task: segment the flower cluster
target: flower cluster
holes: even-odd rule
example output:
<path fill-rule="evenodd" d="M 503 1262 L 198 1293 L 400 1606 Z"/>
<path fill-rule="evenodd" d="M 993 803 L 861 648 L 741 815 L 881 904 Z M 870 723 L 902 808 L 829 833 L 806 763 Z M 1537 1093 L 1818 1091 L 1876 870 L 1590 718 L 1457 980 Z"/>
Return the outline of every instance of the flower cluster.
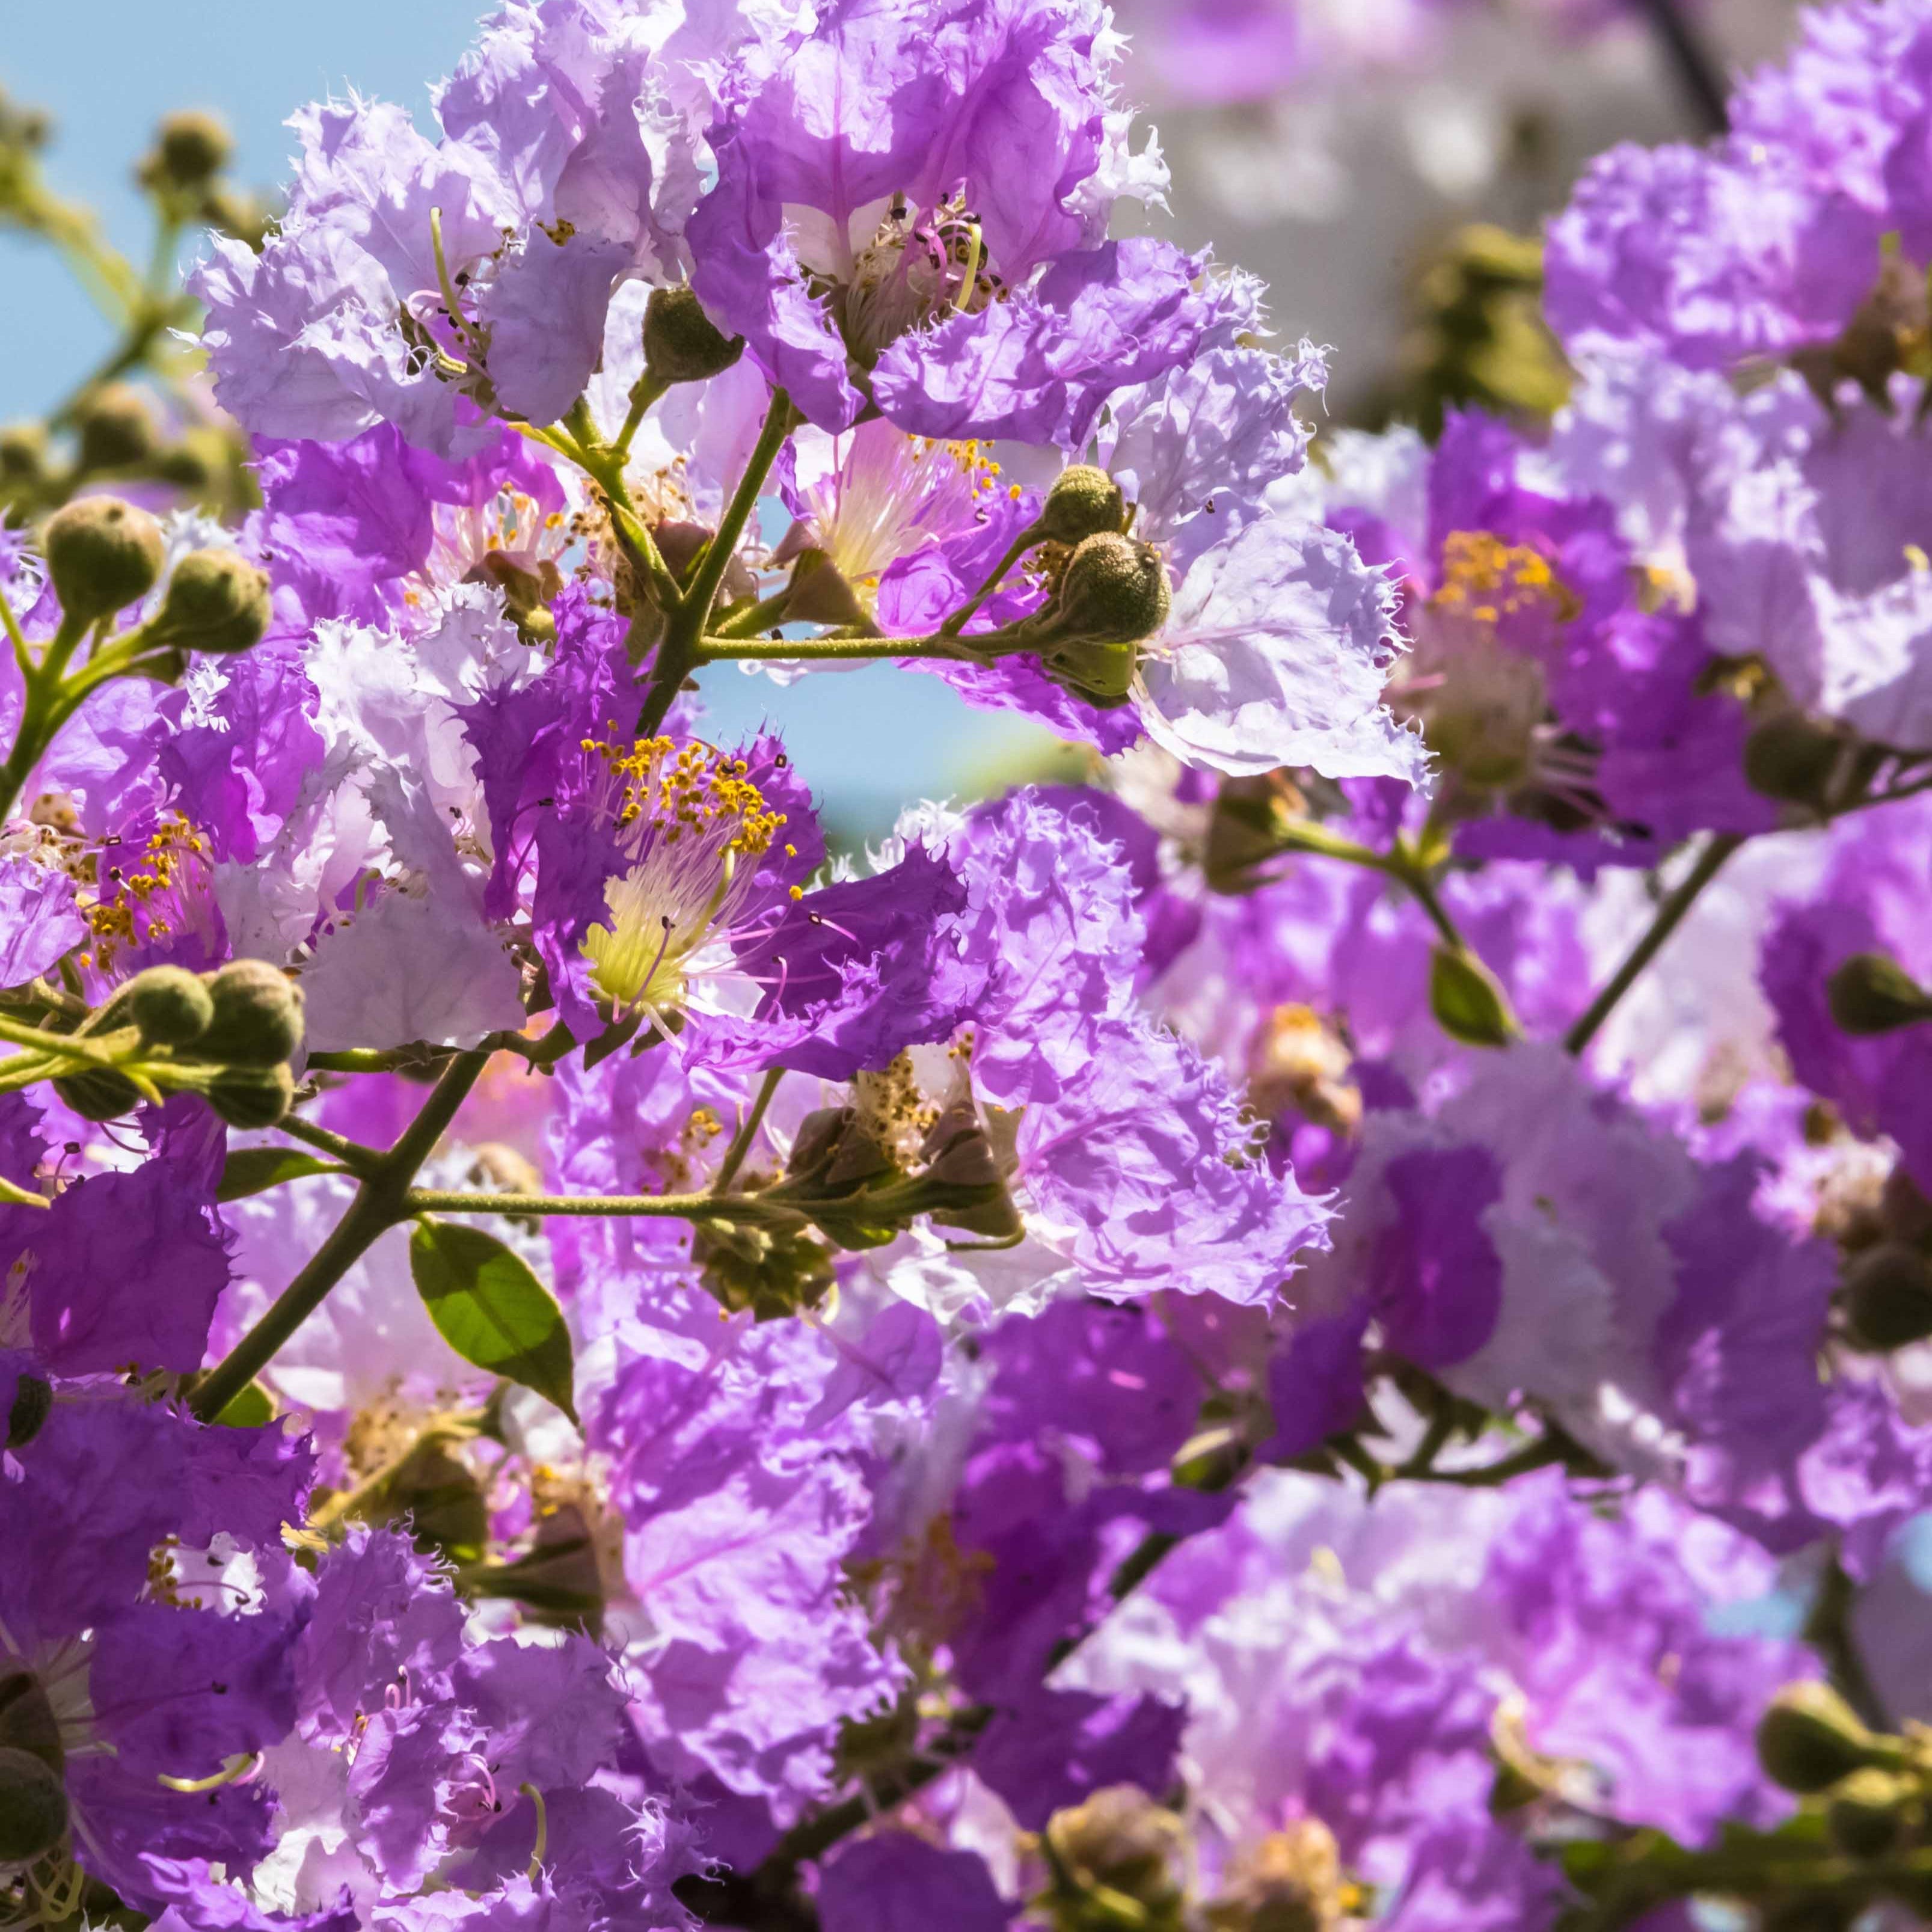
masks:
<path fill-rule="evenodd" d="M 285 212 L 242 220 L 209 130 L 182 116 L 143 168 L 164 228 L 214 230 L 192 280 L 210 384 L 170 374 L 179 292 L 130 287 L 128 345 L 53 426 L 76 453 L 12 472 L 0 584 L 0 1927 L 206 1932 L 1593 1932 L 1688 1927 L 1713 1903 L 1765 1927 L 1904 1925 L 1932 1911 L 1932 1739 L 1923 1513 L 1932 1508 L 1932 5 L 1864 0 L 1814 13 L 1790 61 L 1745 82 L 1711 146 L 1611 152 L 1550 229 L 1547 310 L 1569 368 L 1552 420 L 1451 410 L 1436 433 L 1314 425 L 1329 352 L 1277 333 L 1255 278 L 1148 232 L 1166 170 L 1126 105 L 1124 39 L 1097 0 L 677 7 L 646 0 L 511 0 L 435 98 L 434 128 L 359 96 L 307 110 Z M 843 836 L 776 728 L 727 730 L 706 700 L 732 664 L 783 683 L 884 660 L 1076 747 L 1057 782 L 909 803 L 875 848 Z M 103 440 L 138 367 L 237 456 L 233 489 Z M 0 101 L 0 206 L 41 210 L 32 131 Z M 1257 46 L 1291 16 L 1254 8 L 1213 32 Z"/>

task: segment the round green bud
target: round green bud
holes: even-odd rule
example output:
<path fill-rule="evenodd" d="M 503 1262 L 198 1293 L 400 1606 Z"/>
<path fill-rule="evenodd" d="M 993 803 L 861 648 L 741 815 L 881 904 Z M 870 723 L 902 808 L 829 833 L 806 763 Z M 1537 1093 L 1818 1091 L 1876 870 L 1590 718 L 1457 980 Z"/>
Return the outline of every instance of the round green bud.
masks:
<path fill-rule="evenodd" d="M 1823 808 L 1850 741 L 1844 729 L 1814 721 L 1796 711 L 1778 714 L 1756 726 L 1747 737 L 1742 764 L 1748 783 L 1760 794 L 1780 801 Z"/>
<path fill-rule="evenodd" d="M 54 587 L 68 617 L 90 623 L 123 609 L 146 596 L 159 578 L 166 550 L 160 526 L 148 514 L 116 497 L 90 496 L 66 506 L 49 520 L 43 536 L 43 549 Z"/>
<path fill-rule="evenodd" d="M 263 1129 L 274 1125 L 285 1116 L 292 1102 L 295 1083 L 286 1064 L 271 1066 L 235 1065 L 219 1069 L 205 1091 L 210 1107 L 230 1126 L 244 1130 Z"/>
<path fill-rule="evenodd" d="M 1135 541 L 1117 532 L 1102 532 L 1082 539 L 1067 562 L 1054 608 L 1057 626 L 1064 635 L 1090 643 L 1136 644 L 1155 636 L 1166 622 L 1172 601 L 1164 561 L 1155 547 Z"/>
<path fill-rule="evenodd" d="M 51 1411 L 53 1398 L 50 1384 L 38 1376 L 24 1373 L 18 1378 L 4 1434 L 0 1436 L 0 1446 L 10 1450 L 25 1446 L 37 1436 Z"/>
<path fill-rule="evenodd" d="M 212 1061 L 247 1067 L 273 1068 L 286 1063 L 300 1047 L 304 1029 L 302 995 L 284 974 L 264 961 L 236 960 L 208 977 L 206 982 L 212 1004 L 212 1016 L 198 1044 L 198 1056 Z"/>
<path fill-rule="evenodd" d="M 1826 1827 L 1834 1844 L 1848 1856 L 1863 1859 L 1880 1858 L 1893 1850 L 1904 1834 L 1906 1811 L 1916 1796 L 1910 1781 L 1877 1769 L 1865 1769 L 1854 1772 L 1833 1790 L 1826 1812 Z"/>
<path fill-rule="evenodd" d="M 144 970 L 124 988 L 125 1011 L 146 1042 L 165 1047 L 184 1046 L 201 1038 L 213 1018 L 214 1005 L 208 989 L 196 975 L 176 966 L 161 965 Z"/>
<path fill-rule="evenodd" d="M 268 578 L 232 550 L 209 548 L 189 552 L 174 566 L 154 628 L 154 634 L 184 650 L 218 655 L 235 654 L 252 649 L 266 634 L 272 614 Z"/>
<path fill-rule="evenodd" d="M 64 1772 L 65 1757 L 58 1720 L 49 1695 L 33 1672 L 18 1665 L 10 1669 L 0 1668 L 0 1748 L 20 1750 L 35 1758 L 58 1774 Z"/>
<path fill-rule="evenodd" d="M 1822 1792 L 1873 1762 L 1879 1754 L 1878 1742 L 1837 1692 L 1822 1682 L 1810 1682 L 1790 1684 L 1780 1691 L 1758 1724 L 1756 1738 L 1758 1757 L 1767 1775 L 1788 1791 L 1802 1794 Z"/>
<path fill-rule="evenodd" d="M 694 291 L 682 284 L 654 289 L 649 297 L 642 330 L 646 372 L 659 382 L 674 384 L 708 380 L 734 365 L 742 353 L 743 338 L 726 338 L 710 319 Z"/>
<path fill-rule="evenodd" d="M 1097 708 L 1111 708 L 1127 701 L 1138 663 L 1138 649 L 1132 644 L 1072 640 L 1042 652 L 1042 667 L 1054 680 Z"/>
<path fill-rule="evenodd" d="M 1897 962 L 1885 955 L 1869 952 L 1852 955 L 1831 974 L 1826 988 L 1828 1004 L 1833 1020 L 1843 1031 L 1856 1036 L 1877 1035 L 1932 1017 L 1932 998 Z"/>
<path fill-rule="evenodd" d="M 148 398 L 140 388 L 125 382 L 106 384 L 93 392 L 77 413 L 80 465 L 85 472 L 127 468 L 151 460 L 158 447 L 155 420 Z"/>
<path fill-rule="evenodd" d="M 0 482 L 22 482 L 35 481 L 44 474 L 48 442 L 44 429 L 38 423 L 26 422 L 0 428 Z"/>
<path fill-rule="evenodd" d="M 199 497 L 210 490 L 215 482 L 218 472 L 203 443 L 198 440 L 185 440 L 162 452 L 154 461 L 154 473 L 158 480 Z"/>
<path fill-rule="evenodd" d="M 1185 1841 L 1181 1820 L 1134 1786 L 1120 1785 L 1100 1789 L 1082 1804 L 1059 1810 L 1048 1820 L 1044 1834 L 1058 1865 L 1078 1892 L 1104 1886 L 1154 1912 L 1166 1912 L 1179 1900 Z"/>
<path fill-rule="evenodd" d="M 62 1779 L 37 1756 L 17 1748 L 0 1747 L 0 1863 L 26 1864 L 38 1858 L 57 1846 L 68 1827 L 68 1807 Z"/>
<path fill-rule="evenodd" d="M 144 177 L 154 183 L 190 190 L 206 187 L 228 164 L 233 152 L 232 137 L 225 124 L 217 116 L 203 111 L 187 110 L 169 114 L 160 122 L 152 155 L 143 170 Z"/>
<path fill-rule="evenodd" d="M 1859 1256 L 1850 1267 L 1844 1286 L 1846 1313 L 1856 1339 L 1870 1349 L 1888 1352 L 1932 1335 L 1932 1264 L 1912 1248 L 1900 1243 L 1886 1241 Z"/>
<path fill-rule="evenodd" d="M 71 1110 L 83 1119 L 96 1123 L 117 1120 L 132 1110 L 140 1102 L 140 1093 L 123 1076 L 105 1068 L 55 1079 L 52 1084 L 57 1094 Z"/>
<path fill-rule="evenodd" d="M 1119 485 L 1104 471 L 1093 465 L 1075 464 L 1063 471 L 1049 490 L 1038 523 L 1044 536 L 1052 541 L 1072 547 L 1095 533 L 1121 533 L 1127 520 L 1124 499 Z"/>

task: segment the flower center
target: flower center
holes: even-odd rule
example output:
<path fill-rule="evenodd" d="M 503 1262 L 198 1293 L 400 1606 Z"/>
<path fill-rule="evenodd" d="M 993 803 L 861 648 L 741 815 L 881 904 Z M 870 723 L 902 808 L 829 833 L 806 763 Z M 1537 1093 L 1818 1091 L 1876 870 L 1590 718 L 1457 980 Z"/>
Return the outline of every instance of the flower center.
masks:
<path fill-rule="evenodd" d="M 891 341 L 953 310 L 976 314 L 1004 293 L 1004 284 L 987 265 L 978 218 L 957 195 L 928 214 L 913 208 L 903 196 L 896 196 L 873 239 L 856 256 L 849 281 L 837 292 L 846 345 L 856 360 L 869 368 Z"/>
<path fill-rule="evenodd" d="M 695 742 L 678 747 L 668 736 L 636 740 L 627 750 L 610 741 L 585 739 L 581 748 L 602 770 L 604 795 L 600 802 L 631 864 L 604 887 L 609 921 L 590 928 L 581 945 L 595 984 L 620 1015 L 638 1010 L 655 1018 L 686 1005 L 692 956 L 711 938 L 731 929 L 752 891 L 755 864 L 788 820 L 768 807 L 746 763 Z"/>

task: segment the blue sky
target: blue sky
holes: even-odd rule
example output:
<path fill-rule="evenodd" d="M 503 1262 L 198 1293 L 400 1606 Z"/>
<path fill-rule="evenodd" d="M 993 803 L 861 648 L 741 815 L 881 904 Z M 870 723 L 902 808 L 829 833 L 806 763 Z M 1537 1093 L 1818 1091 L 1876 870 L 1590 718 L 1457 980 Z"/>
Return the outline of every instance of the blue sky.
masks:
<path fill-rule="evenodd" d="M 119 244 L 144 256 L 147 238 L 142 205 L 128 176 L 159 116 L 176 107 L 209 107 L 225 116 L 238 138 L 237 178 L 265 187 L 283 179 L 293 141 L 286 118 L 308 100 L 349 88 L 404 103 L 426 119 L 428 84 L 452 68 L 470 40 L 482 0 L 328 0 L 322 6 L 275 0 L 10 0 L 0 43 L 0 86 L 16 100 L 47 107 L 58 124 L 46 171 L 56 187 L 98 208 Z M 963 706 L 938 679 L 883 668 L 813 677 L 784 692 L 764 680 L 713 674 L 706 692 L 718 736 L 776 717 L 834 813 L 863 830 L 882 830 L 902 798 L 964 788 L 988 761 L 1023 758 L 1045 743 L 1045 734 Z M 0 421 L 43 412 L 104 356 L 110 344 L 106 326 L 44 249 L 0 234 Z"/>

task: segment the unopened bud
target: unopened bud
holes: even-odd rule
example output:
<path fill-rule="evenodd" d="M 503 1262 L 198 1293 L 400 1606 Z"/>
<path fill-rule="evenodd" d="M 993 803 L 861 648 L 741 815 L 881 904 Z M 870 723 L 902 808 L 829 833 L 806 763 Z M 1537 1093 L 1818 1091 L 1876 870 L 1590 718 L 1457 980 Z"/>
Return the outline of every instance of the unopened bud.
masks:
<path fill-rule="evenodd" d="M 17 1378 L 3 1435 L 0 1435 L 0 1448 L 13 1449 L 23 1447 L 34 1438 L 51 1411 L 53 1397 L 50 1384 L 39 1376 L 23 1373 Z"/>
<path fill-rule="evenodd" d="M 1932 998 L 1894 961 L 1883 954 L 1866 952 L 1851 956 L 1832 973 L 1826 985 L 1828 1006 L 1834 1022 L 1844 1032 L 1860 1037 L 1882 1034 L 1932 1017 Z"/>
<path fill-rule="evenodd" d="M 1778 713 L 1756 726 L 1746 738 L 1742 766 L 1748 783 L 1760 794 L 1780 801 L 1822 810 L 1834 790 L 1836 780 L 1854 741 L 1844 728 L 1815 721 L 1796 711 Z"/>
<path fill-rule="evenodd" d="M 76 418 L 80 467 L 88 472 L 126 468 L 148 461 L 156 452 L 158 439 L 153 410 L 147 396 L 132 384 L 110 383 L 94 391 L 82 406 Z"/>
<path fill-rule="evenodd" d="M 225 124 L 217 116 L 205 112 L 190 110 L 170 113 L 159 124 L 154 149 L 141 170 L 142 179 L 148 184 L 193 190 L 205 188 L 228 164 L 233 152 L 232 138 Z"/>
<path fill-rule="evenodd" d="M 220 1068 L 206 1088 L 206 1096 L 212 1108 L 230 1126 L 245 1130 L 273 1126 L 286 1114 L 292 1102 L 295 1082 L 286 1064 L 272 1066 L 230 1065 Z"/>
<path fill-rule="evenodd" d="M 25 1864 L 40 1857 L 58 1844 L 68 1828 L 68 1808 L 62 1779 L 55 1771 L 34 1755 L 18 1749 L 0 1747 L 0 1864 Z"/>
<path fill-rule="evenodd" d="M 1820 1682 L 1804 1682 L 1790 1684 L 1780 1692 L 1757 1726 L 1756 1746 L 1760 1762 L 1772 1780 L 1793 1793 L 1810 1794 L 1826 1791 L 1853 1772 L 1873 1765 L 1885 1755 L 1882 1745 L 1836 1691 Z"/>
<path fill-rule="evenodd" d="M 1136 1786 L 1122 1785 L 1100 1790 L 1083 1804 L 1054 1813 L 1046 1827 L 1045 1838 L 1060 1876 L 1077 1893 L 1103 1887 L 1142 1907 L 1152 1924 L 1179 1904 L 1184 1842 L 1182 1822 L 1174 1813 L 1158 1804 Z"/>
<path fill-rule="evenodd" d="M 158 579 L 166 554 L 160 526 L 148 514 L 116 497 L 90 496 L 69 504 L 50 518 L 44 534 L 43 548 L 52 581 L 64 613 L 70 619 L 88 624 L 112 614 L 146 596 Z"/>
<path fill-rule="evenodd" d="M 214 1008 L 209 991 L 196 975 L 176 966 L 163 965 L 146 969 L 122 989 L 122 1001 L 128 1016 L 139 1029 L 145 1042 L 162 1046 L 181 1046 L 199 1040 L 212 1020 Z"/>
<path fill-rule="evenodd" d="M 1138 664 L 1138 647 L 1132 644 L 1094 642 L 1083 640 L 1072 641 L 1042 652 L 1042 666 L 1053 680 L 1096 708 L 1108 709 L 1126 701 Z"/>
<path fill-rule="evenodd" d="M 28 422 L 14 424 L 0 429 L 0 482 L 30 482 L 38 479 L 45 472 L 47 442 L 45 430 L 40 424 Z"/>
<path fill-rule="evenodd" d="M 646 373 L 660 382 L 674 384 L 709 380 L 735 364 L 743 351 L 743 338 L 726 338 L 710 320 L 694 290 L 682 284 L 653 289 L 648 300 L 642 329 Z"/>
<path fill-rule="evenodd" d="M 1932 1335 L 1932 1264 L 1914 1250 L 1900 1243 L 1885 1242 L 1858 1257 L 1848 1271 L 1844 1292 L 1846 1313 L 1856 1339 L 1868 1348 L 1884 1352 L 1894 1350 Z"/>
<path fill-rule="evenodd" d="M 1916 1789 L 1909 1780 L 1883 1771 L 1869 1768 L 1854 1772 L 1833 1789 L 1826 1813 L 1826 1826 L 1834 1844 L 1848 1856 L 1863 1859 L 1877 1858 L 1891 1852 L 1904 1834 L 1907 1810 L 1915 1808 Z"/>
<path fill-rule="evenodd" d="M 244 959 L 234 962 L 208 977 L 206 982 L 212 1004 L 212 1016 L 200 1042 L 200 1054 L 208 1060 L 242 1066 L 272 1068 L 287 1062 L 300 1047 L 304 1028 L 303 1002 L 300 989 L 277 968 L 262 960 Z"/>
<path fill-rule="evenodd" d="M 189 552 L 176 563 L 151 632 L 154 638 L 182 650 L 217 655 L 235 654 L 252 649 L 266 635 L 272 614 L 268 576 L 231 549 L 207 548 Z"/>
<path fill-rule="evenodd" d="M 1078 544 L 1066 565 L 1054 608 L 1060 634 L 1090 644 L 1137 644 L 1156 635 L 1166 620 L 1172 601 L 1165 563 L 1157 548 L 1116 532 L 1102 532 L 1088 536 Z"/>
<path fill-rule="evenodd" d="M 1265 1838 L 1236 1865 L 1228 1890 L 1208 1908 L 1205 1918 L 1215 1932 L 1331 1932 L 1343 1917 L 1342 1882 L 1339 1850 L 1332 1833 L 1318 1819 L 1303 1818 Z"/>
<path fill-rule="evenodd" d="M 58 1773 L 64 1771 L 65 1760 L 59 1721 L 47 1693 L 34 1673 L 18 1665 L 10 1669 L 0 1665 L 0 1748 L 21 1750 Z"/>
<path fill-rule="evenodd" d="M 124 1076 L 109 1069 L 100 1069 L 56 1078 L 52 1083 L 56 1094 L 74 1112 L 86 1120 L 99 1123 L 116 1120 L 132 1110 L 141 1098 L 137 1090 Z"/>
<path fill-rule="evenodd" d="M 1062 471 L 1048 492 L 1038 522 L 1041 532 L 1047 539 L 1071 547 L 1099 532 L 1121 533 L 1126 523 L 1126 505 L 1120 486 L 1104 471 L 1093 465 L 1075 464 Z"/>
<path fill-rule="evenodd" d="M 1482 1047 L 1501 1047 L 1508 1045 L 1518 1031 L 1505 992 L 1494 976 L 1478 957 L 1465 950 L 1438 944 L 1432 959 L 1430 991 L 1432 1012 L 1443 1030 L 1462 1043 Z"/>

